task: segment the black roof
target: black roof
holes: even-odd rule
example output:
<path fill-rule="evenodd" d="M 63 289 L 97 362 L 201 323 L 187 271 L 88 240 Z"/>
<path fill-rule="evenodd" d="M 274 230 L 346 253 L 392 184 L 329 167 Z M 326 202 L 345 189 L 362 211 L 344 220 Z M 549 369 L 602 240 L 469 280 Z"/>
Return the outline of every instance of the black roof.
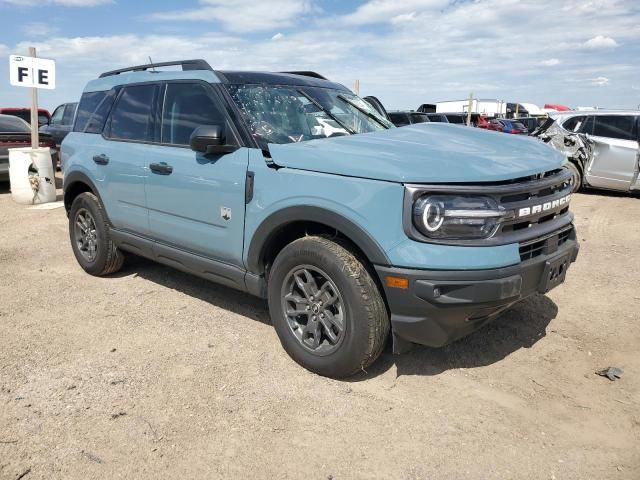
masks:
<path fill-rule="evenodd" d="M 279 85 L 304 86 L 331 88 L 349 92 L 349 90 L 343 85 L 326 80 L 307 75 L 286 73 L 270 72 L 236 71 L 216 71 L 214 71 L 223 83 L 234 84 L 256 84 Z"/>

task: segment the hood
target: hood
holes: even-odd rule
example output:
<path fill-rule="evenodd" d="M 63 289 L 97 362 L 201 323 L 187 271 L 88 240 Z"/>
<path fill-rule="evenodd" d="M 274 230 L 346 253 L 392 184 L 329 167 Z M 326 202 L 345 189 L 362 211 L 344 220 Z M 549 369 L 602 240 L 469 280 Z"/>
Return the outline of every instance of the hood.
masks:
<path fill-rule="evenodd" d="M 279 166 L 318 172 L 404 183 L 485 182 L 502 181 L 532 175 L 559 168 L 566 161 L 566 157 L 538 140 L 524 136 L 485 131 L 481 129 L 437 123 L 426 123 L 369 133 L 286 144 L 270 144 L 269 148 L 273 161 Z"/>

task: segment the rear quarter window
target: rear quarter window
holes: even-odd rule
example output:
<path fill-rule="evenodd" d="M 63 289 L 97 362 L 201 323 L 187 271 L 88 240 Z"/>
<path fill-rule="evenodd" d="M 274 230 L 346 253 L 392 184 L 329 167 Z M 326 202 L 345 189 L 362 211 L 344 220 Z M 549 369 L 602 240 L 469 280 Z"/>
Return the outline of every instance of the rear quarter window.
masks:
<path fill-rule="evenodd" d="M 109 91 L 87 92 L 82 95 L 80 102 L 77 108 L 77 113 L 73 130 L 77 132 L 92 133 L 97 134 L 102 133 L 106 119 L 112 107 L 115 96 L 115 91 Z"/>

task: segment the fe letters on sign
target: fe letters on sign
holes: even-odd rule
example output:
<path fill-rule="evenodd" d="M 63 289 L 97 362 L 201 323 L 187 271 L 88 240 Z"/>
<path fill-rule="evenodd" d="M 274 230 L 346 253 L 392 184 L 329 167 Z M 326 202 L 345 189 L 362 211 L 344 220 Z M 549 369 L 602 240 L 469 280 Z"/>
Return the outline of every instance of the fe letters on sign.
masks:
<path fill-rule="evenodd" d="M 55 89 L 55 62 L 52 60 L 15 55 L 10 55 L 10 83 L 14 86 L 32 87 L 44 89 Z"/>

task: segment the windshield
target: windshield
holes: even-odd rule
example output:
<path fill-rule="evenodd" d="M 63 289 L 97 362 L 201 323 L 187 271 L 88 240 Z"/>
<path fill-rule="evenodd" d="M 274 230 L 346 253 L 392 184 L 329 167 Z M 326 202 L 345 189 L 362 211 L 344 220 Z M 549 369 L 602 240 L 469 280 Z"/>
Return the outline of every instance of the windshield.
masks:
<path fill-rule="evenodd" d="M 339 136 L 370 132 L 393 128 L 393 124 L 384 118 L 366 102 L 350 92 L 333 89 L 313 87 L 258 85 L 244 84 L 226 86 L 233 100 L 240 110 L 252 134 L 263 148 L 269 143 L 283 144 Z"/>

